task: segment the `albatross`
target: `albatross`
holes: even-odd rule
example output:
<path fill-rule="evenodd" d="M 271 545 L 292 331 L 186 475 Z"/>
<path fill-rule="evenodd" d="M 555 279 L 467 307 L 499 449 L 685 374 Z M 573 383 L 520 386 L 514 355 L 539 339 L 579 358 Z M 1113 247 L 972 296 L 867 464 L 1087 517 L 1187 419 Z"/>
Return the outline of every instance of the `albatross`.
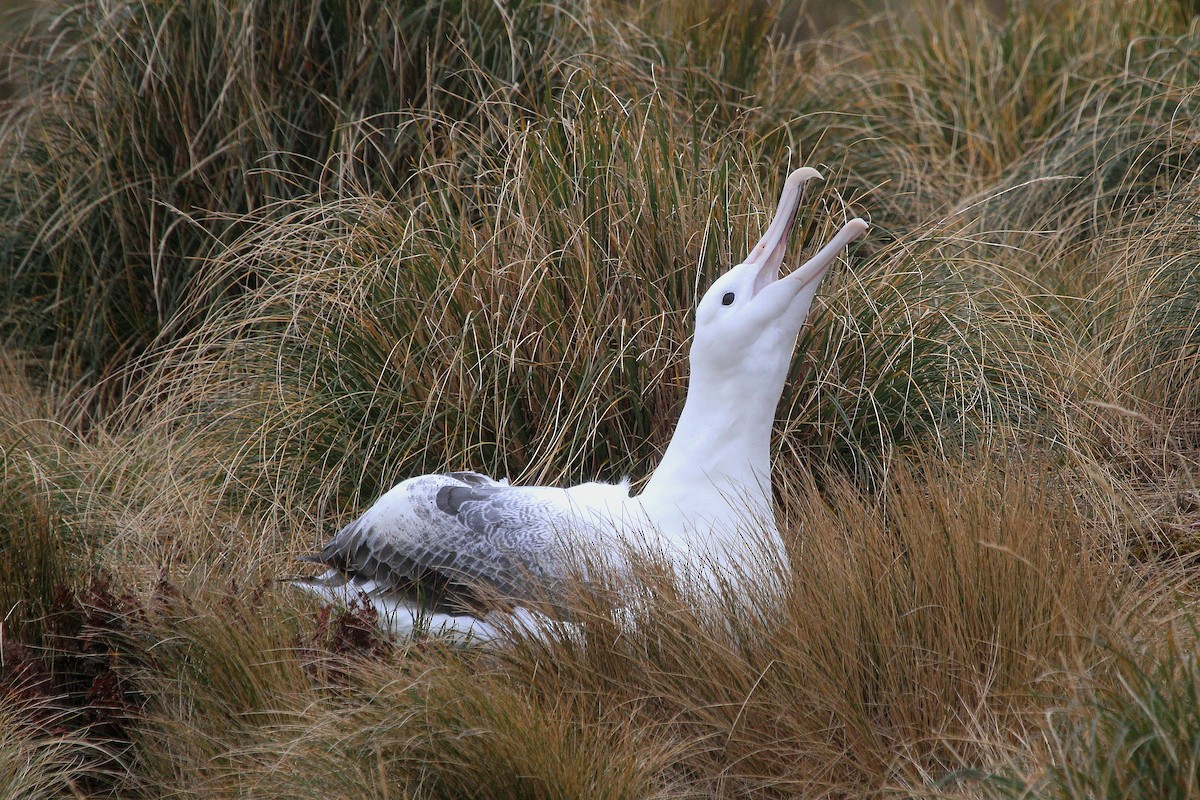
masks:
<path fill-rule="evenodd" d="M 569 487 L 517 486 L 473 471 L 413 476 L 395 486 L 324 544 L 319 553 L 301 558 L 328 568 L 322 574 L 294 579 L 295 584 L 335 603 L 368 602 L 395 636 L 425 630 L 467 640 L 493 640 L 502 635 L 495 614 L 527 615 L 527 608 L 555 598 L 574 572 L 581 551 L 600 556 L 598 563 L 618 563 L 628 555 L 627 539 L 635 536 L 681 572 L 743 564 L 751 539 L 768 544 L 787 563 L 775 519 L 770 477 L 770 435 L 796 342 L 821 280 L 839 253 L 869 227 L 861 218 L 850 219 L 808 262 L 781 278 L 780 270 L 805 184 L 822 176 L 812 168 L 799 168 L 787 177 L 775 217 L 745 260 L 717 278 L 697 304 L 686 400 L 671 441 L 641 493 L 631 496 L 629 479 L 616 483 L 591 482 Z"/>

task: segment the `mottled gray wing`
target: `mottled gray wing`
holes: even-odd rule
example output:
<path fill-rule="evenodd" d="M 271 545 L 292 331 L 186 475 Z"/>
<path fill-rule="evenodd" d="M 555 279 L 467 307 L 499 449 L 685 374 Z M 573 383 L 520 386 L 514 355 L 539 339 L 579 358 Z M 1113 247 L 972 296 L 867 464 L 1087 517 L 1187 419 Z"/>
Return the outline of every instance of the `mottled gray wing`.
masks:
<path fill-rule="evenodd" d="M 509 486 L 475 473 L 455 473 L 411 479 L 392 490 L 358 519 L 346 526 L 322 548 L 321 554 L 304 559 L 329 565 L 332 572 L 320 577 L 326 586 L 334 579 L 351 582 L 369 594 L 388 595 L 439 612 L 455 614 L 482 614 L 497 603 L 552 599 L 568 568 L 560 537 L 574 522 L 567 506 L 554 503 L 530 489 Z"/>

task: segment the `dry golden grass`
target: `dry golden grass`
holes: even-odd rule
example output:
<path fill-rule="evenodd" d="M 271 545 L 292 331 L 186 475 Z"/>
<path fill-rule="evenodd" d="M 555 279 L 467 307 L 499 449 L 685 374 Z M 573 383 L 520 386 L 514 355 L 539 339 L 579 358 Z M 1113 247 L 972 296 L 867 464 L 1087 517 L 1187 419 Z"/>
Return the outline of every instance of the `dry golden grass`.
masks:
<path fill-rule="evenodd" d="M 86 739 L 53 731 L 52 724 L 43 729 L 30 722 L 28 715 L 31 710 L 28 705 L 5 698 L 0 704 L 0 791 L 6 797 L 15 800 L 36 800 L 40 798 L 82 796 L 78 783 L 90 777 L 87 765 L 89 752 L 95 748 Z"/>
<path fill-rule="evenodd" d="M 1001 16 L 966 3 L 919 3 L 810 38 L 787 36 L 792 10 L 718 2 L 395 5 L 356 0 L 340 16 L 317 4 L 173 2 L 72 4 L 50 35 L 22 40 L 11 97 L 0 108 L 0 309 L 0 521 L 5 641 L 48 648 L 47 663 L 70 664 L 45 632 L 64 603 L 92 621 L 79 632 L 140 710 L 99 778 L 77 743 L 109 734 L 0 727 L 0 762 L 29 768 L 12 792 L 94 791 L 142 797 L 857 797 L 896 794 L 1045 798 L 1195 796 L 1195 575 L 1200 539 L 1200 28 L 1188 3 L 1116 0 L 1019 4 Z M 578 631 L 519 632 L 502 651 L 459 650 L 438 641 L 382 643 L 362 613 L 323 612 L 275 578 L 393 482 L 414 473 L 461 467 L 547 483 L 646 475 L 667 440 L 683 395 L 691 308 L 699 292 L 756 240 L 785 172 L 803 163 L 821 166 L 828 180 L 805 202 L 793 249 L 806 251 L 849 215 L 869 215 L 873 230 L 830 275 L 802 339 L 777 426 L 775 482 L 792 555 L 778 587 L 728 585 L 715 606 L 646 565 L 633 612 L 580 590 Z M 122 613 L 87 617 L 100 572 L 110 575 Z M 15 663 L 0 662 L 0 686 L 8 696 Z"/>
<path fill-rule="evenodd" d="M 169 601 L 141 635 L 159 643 L 147 655 L 146 771 L 154 786 L 168 785 L 191 796 L 265 796 L 281 787 L 305 797 L 394 790 L 449 797 L 480 792 L 493 796 L 858 796 L 929 784 L 967 764 L 998 763 L 1037 730 L 1043 707 L 1074 685 L 1065 668 L 1099 666 L 1108 656 L 1097 643 L 1123 634 L 1125 617 L 1143 600 L 1112 531 L 1087 521 L 1071 498 L 1021 462 L 979 458 L 956 465 L 897 463 L 879 493 L 868 493 L 836 479 L 823 489 L 801 480 L 785 490 L 792 503 L 793 568 L 782 594 L 761 586 L 728 587 L 716 607 L 651 570 L 640 577 L 645 598 L 632 624 L 599 597 L 581 597 L 578 629 L 522 634 L 501 651 L 463 651 L 428 641 L 346 663 L 299 644 L 303 636 L 306 599 L 263 587 L 196 588 L 188 599 Z"/>

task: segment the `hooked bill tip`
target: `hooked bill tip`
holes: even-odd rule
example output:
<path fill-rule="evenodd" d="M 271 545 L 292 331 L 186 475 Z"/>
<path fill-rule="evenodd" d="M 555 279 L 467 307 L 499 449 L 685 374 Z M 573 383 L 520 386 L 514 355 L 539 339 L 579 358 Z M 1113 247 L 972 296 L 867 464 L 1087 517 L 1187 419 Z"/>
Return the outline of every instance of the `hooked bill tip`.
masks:
<path fill-rule="evenodd" d="M 812 179 L 823 180 L 822 175 L 815 169 L 808 167 L 801 167 L 792 172 L 786 180 L 786 184 L 791 184 L 804 183 Z"/>
<path fill-rule="evenodd" d="M 862 235 L 870 226 L 866 221 L 859 217 L 855 217 L 846 223 L 842 228 L 853 235 L 854 239 Z"/>

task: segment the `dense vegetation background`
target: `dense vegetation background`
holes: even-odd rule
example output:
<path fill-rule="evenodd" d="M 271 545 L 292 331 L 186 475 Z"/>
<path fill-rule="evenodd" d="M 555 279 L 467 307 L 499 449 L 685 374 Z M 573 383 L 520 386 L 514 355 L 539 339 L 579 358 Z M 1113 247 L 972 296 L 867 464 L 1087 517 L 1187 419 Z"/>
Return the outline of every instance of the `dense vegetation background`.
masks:
<path fill-rule="evenodd" d="M 4 25 L 0 139 L 0 794 L 15 797 L 873 797 L 1200 797 L 1200 672 L 1194 618 L 1200 535 L 1200 13 L 1192 1 L 911 2 L 860 9 L 764 3 L 280 0 L 17 2 Z M 414 472 L 466 467 L 541 483 L 647 475 L 668 438 L 684 392 L 690 311 L 700 291 L 756 241 L 790 168 L 817 165 L 827 179 L 804 203 L 793 259 L 853 214 L 870 218 L 873 229 L 824 283 L 779 412 L 775 481 L 794 562 L 784 593 L 731 591 L 720 609 L 689 602 L 689 591 L 650 571 L 637 630 L 623 629 L 600 598 L 580 598 L 587 645 L 560 631 L 491 652 L 381 639 L 364 610 L 321 609 L 275 579 L 383 489 Z"/>

